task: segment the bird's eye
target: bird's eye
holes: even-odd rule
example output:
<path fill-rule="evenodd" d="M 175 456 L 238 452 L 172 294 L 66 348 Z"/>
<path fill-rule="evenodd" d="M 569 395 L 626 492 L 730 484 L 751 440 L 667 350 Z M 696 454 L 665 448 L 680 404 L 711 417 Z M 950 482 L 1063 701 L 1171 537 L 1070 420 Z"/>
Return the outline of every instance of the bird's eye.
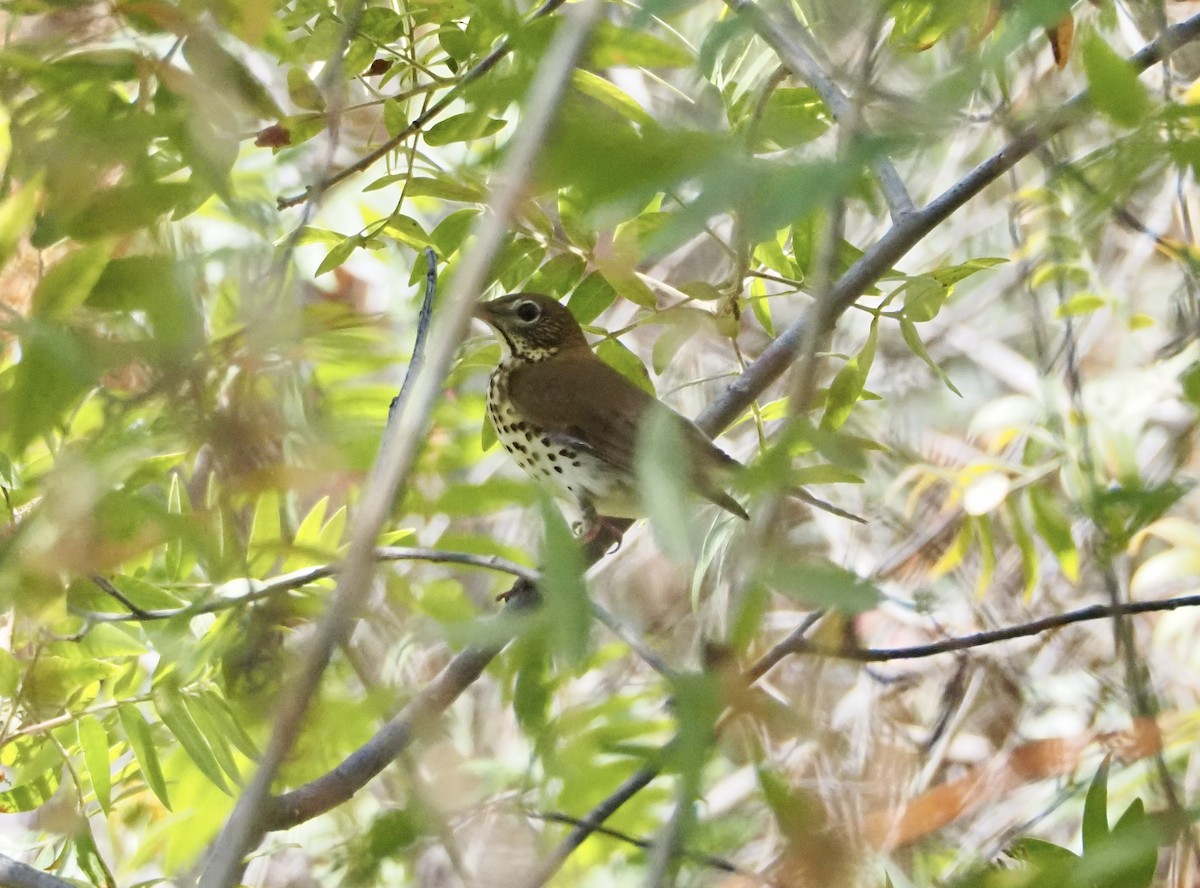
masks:
<path fill-rule="evenodd" d="M 516 313 L 519 319 L 527 323 L 535 321 L 540 316 L 540 310 L 537 304 L 532 301 L 526 301 L 519 304 L 516 309 Z"/>

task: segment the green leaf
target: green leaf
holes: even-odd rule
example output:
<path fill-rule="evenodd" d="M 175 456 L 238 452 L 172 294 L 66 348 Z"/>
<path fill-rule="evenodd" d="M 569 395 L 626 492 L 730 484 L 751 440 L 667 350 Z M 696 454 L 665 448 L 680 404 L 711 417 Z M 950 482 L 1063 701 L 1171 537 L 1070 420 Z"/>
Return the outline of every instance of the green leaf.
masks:
<path fill-rule="evenodd" d="M 628 379 L 650 394 L 655 394 L 654 388 L 644 364 L 638 356 L 618 341 L 614 339 L 606 339 L 598 344 L 595 351 L 598 356 Z"/>
<path fill-rule="evenodd" d="M 582 257 L 572 253 L 559 253 L 548 260 L 536 271 L 527 286 L 530 291 L 549 294 L 555 298 L 560 298 L 572 289 L 580 280 L 586 268 L 586 262 Z"/>
<path fill-rule="evenodd" d="M 775 818 L 781 834 L 790 841 L 803 841 L 809 836 L 823 832 L 827 827 L 827 819 L 817 799 L 791 786 L 785 776 L 768 766 L 760 766 L 757 771 L 759 784 L 763 791 L 763 797 Z"/>
<path fill-rule="evenodd" d="M 805 87 L 776 89 L 770 95 L 757 121 L 752 124 L 753 151 L 790 148 L 813 141 L 828 130 L 831 122 L 827 109 L 814 90 Z"/>
<path fill-rule="evenodd" d="M 604 276 L 597 270 L 588 273 L 573 291 L 568 301 L 568 307 L 580 324 L 589 324 L 611 305 L 617 296 L 616 291 Z M 1196 387 L 1200 392 L 1200 383 Z"/>
<path fill-rule="evenodd" d="M 1080 568 L 1079 555 L 1072 536 L 1070 522 L 1060 505 L 1044 487 L 1032 485 L 1029 489 L 1029 498 L 1033 511 L 1035 527 L 1055 555 L 1065 577 L 1073 583 L 1078 581 Z"/>
<path fill-rule="evenodd" d="M 224 97 L 239 100 L 244 110 L 264 119 L 277 119 L 283 113 L 263 85 L 254 77 L 245 65 L 217 42 L 213 36 L 200 28 L 194 28 L 189 34 L 183 48 L 184 56 L 191 68 L 208 87 Z"/>
<path fill-rule="evenodd" d="M 62 221 L 64 235 L 80 240 L 90 240 L 111 235 L 124 235 L 149 226 L 165 215 L 190 202 L 193 197 L 193 188 L 189 184 L 177 182 L 139 182 L 131 184 L 121 184 L 102 190 L 85 206 L 69 219 Z"/>
<path fill-rule="evenodd" d="M 763 579 L 773 588 L 810 606 L 836 609 L 844 613 L 853 614 L 870 610 L 881 600 L 882 594 L 874 584 L 852 572 L 825 560 L 810 560 L 793 562 L 781 562 L 765 566 Z"/>
<path fill-rule="evenodd" d="M 1117 53 L 1095 32 L 1090 32 L 1083 41 L 1082 56 L 1089 87 L 1089 98 L 1093 105 L 1120 126 L 1131 127 L 1137 126 L 1145 120 L 1151 109 L 1148 91 L 1138 78 L 1137 71 Z"/>
<path fill-rule="evenodd" d="M 32 315 L 41 319 L 54 320 L 64 318 L 85 301 L 102 274 L 112 254 L 115 244 L 110 241 L 102 240 L 76 249 L 51 267 L 39 283 L 32 297 Z"/>
<path fill-rule="evenodd" d="M 363 245 L 363 238 L 361 234 L 355 234 L 346 238 L 336 245 L 329 251 L 315 271 L 315 276 L 319 276 L 342 265 L 357 248 Z"/>
<path fill-rule="evenodd" d="M 26 235 L 36 215 L 40 199 L 42 195 L 43 173 L 39 172 L 35 177 L 10 194 L 0 205 L 0 267 L 4 267 L 15 251 L 22 237 Z"/>
<path fill-rule="evenodd" d="M 1015 497 L 1009 497 L 1004 501 L 1014 542 L 1020 554 L 1024 580 L 1023 593 L 1025 601 L 1029 601 L 1036 587 L 1039 569 L 1037 550 Z"/>
<path fill-rule="evenodd" d="M 443 176 L 434 178 L 424 177 L 414 177 L 409 180 L 406 191 L 409 197 L 429 196 L 444 200 L 460 202 L 478 202 L 484 200 L 486 195 L 482 189 L 473 184 Z"/>
<path fill-rule="evenodd" d="M 7 814 L 35 810 L 45 804 L 57 791 L 60 784 L 63 763 L 58 747 L 39 738 L 17 750 L 15 770 L 6 767 L 5 780 L 11 784 L 9 789 L 0 793 L 0 813 Z"/>
<path fill-rule="evenodd" d="M 422 249 L 430 243 L 430 238 L 418 221 L 404 214 L 396 213 L 390 217 L 383 231 L 401 242 L 418 250 Z"/>
<path fill-rule="evenodd" d="M 614 67 L 640 67 L 657 68 L 690 66 L 695 59 L 691 51 L 681 43 L 660 38 L 643 29 L 626 28 L 604 19 L 595 29 L 589 51 L 588 69 L 600 69 Z"/>
<path fill-rule="evenodd" d="M 478 112 L 467 112 L 443 119 L 425 131 L 424 138 L 425 143 L 430 146 L 440 146 L 458 142 L 482 139 L 494 134 L 504 128 L 505 120 L 492 118 Z"/>
<path fill-rule="evenodd" d="M 801 485 L 820 484 L 847 483 L 862 484 L 863 479 L 859 474 L 844 467 L 826 463 L 800 467 L 791 470 L 788 479 L 793 486 Z"/>
<path fill-rule="evenodd" d="M 63 414 L 97 383 L 100 369 L 91 345 L 76 332 L 53 324 L 35 323 L 21 329 L 21 362 L 17 365 L 7 403 L 9 432 L 12 438 L 14 451 L 19 452 L 36 437 L 48 431 L 63 421 Z"/>
<path fill-rule="evenodd" d="M 911 280 L 905 288 L 904 316 L 914 322 L 918 323 L 932 320 L 940 311 L 950 294 L 951 289 L 931 275 L 923 275 Z"/>
<path fill-rule="evenodd" d="M 657 126 L 657 122 L 643 108 L 637 101 L 611 82 L 588 70 L 576 69 L 572 76 L 572 85 L 582 93 L 596 100 L 625 117 L 643 126 Z"/>
<path fill-rule="evenodd" d="M 962 397 L 961 393 L 954 384 L 948 375 L 940 366 L 936 364 L 926 350 L 914 323 L 906 317 L 901 317 L 899 320 L 902 336 L 912 352 L 924 362 L 954 394 Z"/>
<path fill-rule="evenodd" d="M 204 709 L 207 718 L 198 720 L 204 725 L 216 725 L 216 733 L 230 741 L 248 758 L 256 759 L 259 754 L 256 745 L 246 732 L 238 718 L 230 709 L 228 703 L 220 695 L 213 691 L 200 691 L 189 696 L 186 702 L 193 713 L 198 709 Z M 230 772 L 230 776 L 236 779 L 236 772 Z"/>
<path fill-rule="evenodd" d="M 1107 782 L 1109 771 L 1110 759 L 1106 757 L 1098 769 L 1088 789 L 1084 804 L 1082 824 L 1082 840 L 1084 855 L 1091 849 L 1099 848 L 1109 836 L 1109 826 L 1107 810 Z"/>
<path fill-rule="evenodd" d="M 692 466 L 683 427 L 675 414 L 665 410 L 655 410 L 643 421 L 638 431 L 636 462 L 640 500 L 656 540 L 664 554 L 680 565 L 690 565 L 698 556 L 702 539 L 696 519 L 696 501 L 691 489 Z"/>
<path fill-rule="evenodd" d="M 183 749 L 204 775 L 225 793 L 231 794 L 223 771 L 203 734 L 186 707 L 179 690 L 168 682 L 162 682 L 154 689 L 153 698 L 154 705 L 163 722 L 179 742 Z"/>
<path fill-rule="evenodd" d="M 14 698 L 21 681 L 22 668 L 20 662 L 6 649 L 0 648 L 0 696 Z"/>
<path fill-rule="evenodd" d="M 958 265 L 943 267 L 930 272 L 929 276 L 947 287 L 951 287 L 958 282 L 977 273 L 1009 262 L 1006 258 L 990 257 L 979 257 Z"/>
<path fill-rule="evenodd" d="M 1105 306 L 1108 302 L 1102 297 L 1093 293 L 1081 293 L 1070 298 L 1056 308 L 1055 313 L 1056 318 L 1080 316 L 1090 314 Z"/>
<path fill-rule="evenodd" d="M 449 214 L 438 223 L 429 235 L 429 240 L 441 256 L 448 258 L 454 255 L 460 247 L 469 230 L 471 225 L 479 213 L 479 209 L 469 208 L 458 210 Z"/>
<path fill-rule="evenodd" d="M 98 659 L 112 659 L 126 657 L 137 657 L 148 653 L 148 648 L 130 631 L 110 623 L 102 623 L 92 627 L 78 645 L 80 652 Z"/>
<path fill-rule="evenodd" d="M 591 608 L 584 579 L 585 565 L 578 544 L 557 507 L 547 495 L 541 496 L 541 509 L 544 532 L 542 580 L 539 586 L 543 594 L 549 622 L 554 628 L 551 637 L 557 650 L 573 664 L 582 663 L 587 654 L 591 624 Z"/>
<path fill-rule="evenodd" d="M 289 97 L 297 107 L 311 111 L 324 111 L 326 106 L 324 98 L 317 86 L 304 68 L 296 67 L 288 68 L 286 77 Z"/>
<path fill-rule="evenodd" d="M 820 425 L 822 430 L 835 430 L 841 427 L 849 417 L 863 390 L 875 353 L 878 328 L 878 316 L 872 320 L 867 341 L 857 355 L 847 361 L 830 384 L 824 413 Z"/>
<path fill-rule="evenodd" d="M 138 709 L 133 704 L 121 704 L 118 708 L 118 716 L 142 773 L 143 777 L 150 788 L 167 810 L 171 808 L 165 781 L 149 725 Z"/>
<path fill-rule="evenodd" d="M 91 715 L 83 715 L 76 722 L 77 733 L 85 764 L 98 802 L 107 815 L 111 804 L 111 776 L 110 745 L 107 733 L 100 721 Z"/>

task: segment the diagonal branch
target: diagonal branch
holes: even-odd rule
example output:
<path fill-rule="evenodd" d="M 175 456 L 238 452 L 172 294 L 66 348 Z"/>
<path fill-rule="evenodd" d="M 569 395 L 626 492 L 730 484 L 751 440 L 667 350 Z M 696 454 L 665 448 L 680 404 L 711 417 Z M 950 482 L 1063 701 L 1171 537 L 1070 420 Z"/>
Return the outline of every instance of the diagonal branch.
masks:
<path fill-rule="evenodd" d="M 416 376 L 407 401 L 397 407 L 395 418 L 386 428 L 379 456 L 364 487 L 365 495 L 355 518 L 346 562 L 339 578 L 337 593 L 317 626 L 294 682 L 286 689 L 277 708 L 274 730 L 254 775 L 216 841 L 211 859 L 200 879 L 200 888 L 230 888 L 239 880 L 245 855 L 260 842 L 266 831 L 271 783 L 297 738 L 310 703 L 335 647 L 344 639 L 363 606 L 373 578 L 375 540 L 413 468 L 459 343 L 464 338 L 475 302 L 524 193 L 525 187 L 577 60 L 602 9 L 598 0 L 589 0 L 568 17 L 541 61 L 527 97 L 527 114 L 508 151 L 488 213 L 482 215 L 473 230 L 473 240 L 443 300 L 428 348 L 429 361 Z M 496 652 L 487 652 L 480 669 Z"/>
<path fill-rule="evenodd" d="M 839 122 L 845 122 L 858 116 L 851 100 L 822 68 L 800 39 L 807 35 L 802 25 L 792 14 L 786 23 L 781 23 L 751 0 L 726 0 L 726 4 L 749 23 L 762 40 L 772 48 L 791 74 L 809 84 Z M 914 205 L 905 185 L 891 161 L 880 155 L 873 162 L 875 173 L 893 222 L 899 222 L 903 216 L 914 210 Z M 860 135 L 866 134 L 860 121 L 856 125 Z"/>
<path fill-rule="evenodd" d="M 790 366 L 800 352 L 815 318 L 825 333 L 860 296 L 928 234 L 972 198 L 1050 138 L 1080 118 L 1089 103 L 1088 90 L 1078 93 L 1053 113 L 1033 123 L 926 206 L 903 216 L 841 276 L 811 313 L 797 321 L 767 347 L 757 359 L 695 421 L 707 433 L 716 433 L 726 427 Z M 1144 71 L 1187 43 L 1200 39 L 1200 14 L 1167 29 L 1128 60 L 1135 70 Z"/>
<path fill-rule="evenodd" d="M 70 888 L 79 883 L 69 882 L 4 855 L 0 854 L 0 886 L 7 888 Z"/>

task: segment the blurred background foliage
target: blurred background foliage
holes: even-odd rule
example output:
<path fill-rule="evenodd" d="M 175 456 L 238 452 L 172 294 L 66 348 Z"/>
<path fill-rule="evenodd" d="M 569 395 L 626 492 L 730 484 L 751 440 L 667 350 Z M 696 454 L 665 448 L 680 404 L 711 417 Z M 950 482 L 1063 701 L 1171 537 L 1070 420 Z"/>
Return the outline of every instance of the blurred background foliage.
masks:
<path fill-rule="evenodd" d="M 846 313 L 821 351 L 813 386 L 785 376 L 731 427 L 722 445 L 747 464 L 752 524 L 669 502 L 590 575 L 588 591 L 673 669 L 666 677 L 590 618 L 583 595 L 562 595 L 413 748 L 346 806 L 269 839 L 245 877 L 249 885 L 514 885 L 585 814 L 648 761 L 667 768 L 570 857 L 554 885 L 644 885 L 652 854 L 634 844 L 679 821 L 685 851 L 670 878 L 683 885 L 1150 884 L 1194 884 L 1198 863 L 1191 827 L 1172 831 L 1196 799 L 1197 611 L 1134 617 L 1132 643 L 1115 654 L 1111 622 L 1090 622 L 953 655 L 864 665 L 817 653 L 895 648 L 1033 620 L 1124 595 L 1146 602 L 1200 591 L 1193 438 L 1199 395 L 1195 230 L 1200 53 L 1190 45 L 1142 77 L 1124 59 L 1198 4 L 979 0 L 800 0 L 766 10 L 850 97 L 848 117 L 787 71 L 758 33 L 761 9 L 706 0 L 608 3 L 482 296 L 527 288 L 565 300 L 611 364 L 693 417 L 904 214 L 877 174 L 890 163 L 921 207 L 1032 122 L 1058 118 L 1074 92 L 1092 90 L 1067 127 L 930 233 Z M 506 0 L 13 1 L 0 12 L 0 477 L 6 517 L 0 543 L 0 850 L 81 885 L 153 884 L 194 874 L 270 729 L 271 705 L 334 580 L 288 584 L 288 572 L 333 563 L 413 346 L 427 246 L 437 251 L 441 288 L 453 277 L 562 10 Z M 277 789 L 293 788 L 337 766 L 483 628 L 504 576 L 416 559 L 382 566 L 368 616 L 338 653 Z M 382 542 L 543 563 L 559 588 L 579 590 L 563 523 L 494 446 L 482 399 L 499 348 L 481 330 L 463 345 L 415 475 Z M 751 692 L 735 678 L 821 606 L 810 652 L 785 659 Z M 868 520 L 861 526 L 777 495 L 798 483 Z"/>

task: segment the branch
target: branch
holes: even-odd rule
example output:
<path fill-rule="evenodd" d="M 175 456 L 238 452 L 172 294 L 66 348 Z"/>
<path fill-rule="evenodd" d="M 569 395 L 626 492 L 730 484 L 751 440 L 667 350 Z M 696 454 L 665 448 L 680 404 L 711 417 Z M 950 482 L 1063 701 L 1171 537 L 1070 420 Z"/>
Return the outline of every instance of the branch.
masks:
<path fill-rule="evenodd" d="M 506 37 L 497 47 L 463 75 L 445 95 L 415 119 L 400 133 L 386 141 L 351 165 L 331 175 L 315 185 L 308 186 L 303 193 L 277 199 L 277 206 L 280 210 L 293 207 L 303 202 L 311 192 L 323 192 L 369 167 L 392 151 L 403 142 L 421 130 L 458 98 L 463 89 L 493 68 L 511 49 L 511 40 Z M 531 15 L 531 20 L 545 16 L 563 4 L 566 0 L 547 0 Z"/>
<path fill-rule="evenodd" d="M 510 146 L 489 209 L 475 222 L 472 241 L 442 303 L 429 345 L 429 364 L 416 375 L 409 397 L 385 431 L 380 453 L 364 489 L 364 498 L 356 515 L 348 553 L 336 595 L 317 626 L 294 682 L 284 691 L 277 709 L 274 730 L 254 775 L 216 841 L 212 857 L 199 882 L 200 888 L 230 888 L 239 880 L 245 855 L 265 836 L 271 782 L 295 742 L 310 703 L 335 647 L 344 639 L 363 606 L 373 578 L 375 540 L 410 475 L 458 347 L 466 332 L 473 307 L 521 199 L 542 145 L 578 58 L 602 9 L 599 0 L 588 0 L 567 17 L 540 63 L 527 98 L 525 119 Z M 487 650 L 480 656 L 480 671 L 497 651 Z"/>
<path fill-rule="evenodd" d="M 794 15 L 785 23 L 777 22 L 765 11 L 750 0 L 725 0 L 726 4 L 749 23 L 763 41 L 771 47 L 791 74 L 809 84 L 839 122 L 854 119 L 857 115 L 851 101 L 825 72 L 813 56 L 791 32 L 806 36 L 804 28 Z M 914 210 L 914 205 L 903 181 L 890 160 L 880 155 L 873 162 L 875 173 L 893 222 L 899 222 L 904 215 Z M 860 120 L 856 125 L 861 135 L 867 133 Z"/>
<path fill-rule="evenodd" d="M 399 392 L 389 405 L 388 424 L 392 421 L 397 411 L 401 409 L 408 396 L 411 386 L 423 363 L 425 346 L 431 322 L 433 301 L 436 294 L 437 274 L 437 256 L 434 250 L 428 246 L 422 251 L 426 262 L 426 285 L 421 307 L 418 314 L 417 330 L 411 359 Z"/>
<path fill-rule="evenodd" d="M 683 851 L 682 856 L 712 868 L 726 872 L 739 874 L 746 878 L 754 878 L 753 874 L 718 856 L 687 851 Z M 642 850 L 651 850 L 653 843 L 611 828 L 598 825 L 591 827 L 591 833 L 610 837 L 629 844 Z M 581 819 L 557 812 L 531 812 L 526 815 L 535 819 L 579 827 L 585 822 Z"/>
<path fill-rule="evenodd" d="M 423 728 L 429 725 L 474 682 L 507 642 L 486 646 L 471 646 L 455 655 L 436 677 L 378 732 L 334 769 L 303 786 L 270 799 L 264 805 L 262 827 L 264 831 L 284 829 L 300 824 L 347 801 L 407 748 Z M 532 599 L 532 585 L 519 581 L 523 593 L 512 594 L 492 625 L 527 607 Z"/>
<path fill-rule="evenodd" d="M 38 869 L 1 854 L 0 855 L 0 885 L 4 888 L 73 888 L 74 884 L 58 878 Z"/>
<path fill-rule="evenodd" d="M 338 567 L 335 563 L 300 569 L 271 579 L 243 595 L 206 601 L 175 609 L 142 610 L 126 600 L 122 602 L 132 609 L 129 613 L 110 613 L 73 608 L 72 612 L 92 623 L 136 622 L 166 620 L 217 612 L 246 605 L 287 592 L 336 575 Z M 502 572 L 530 582 L 537 581 L 537 571 L 500 557 L 416 547 L 378 547 L 373 554 L 375 559 L 382 562 L 391 562 L 411 560 L 459 564 Z M 255 581 L 247 579 L 246 584 L 249 589 Z"/>
<path fill-rule="evenodd" d="M 615 791 L 595 807 L 586 817 L 582 818 L 550 856 L 521 884 L 522 888 L 540 888 L 552 878 L 573 851 L 627 801 L 652 782 L 661 773 L 661 766 L 654 765 L 645 767 L 630 777 Z"/>
<path fill-rule="evenodd" d="M 695 421 L 706 433 L 715 434 L 735 420 L 765 389 L 787 369 L 800 352 L 813 318 L 821 317 L 825 328 L 832 328 L 838 317 L 911 249 L 954 212 L 1043 143 L 1079 118 L 1088 103 L 1088 93 L 1085 89 L 1041 121 L 1035 122 L 926 206 L 903 216 L 842 275 L 829 291 L 821 306 L 788 327 Z M 1141 72 L 1200 36 L 1200 14 L 1165 30 L 1160 36 L 1130 58 L 1129 63 Z"/>
<path fill-rule="evenodd" d="M 797 630 L 769 651 L 748 673 L 755 681 L 787 655 L 805 653 L 820 653 L 834 658 L 859 662 L 884 662 L 896 660 L 917 659 L 974 648 L 1006 640 L 1037 635 L 1043 632 L 1072 624 L 1111 618 L 1115 615 L 1128 615 L 1167 611 L 1200 606 L 1200 594 L 1155 601 L 1121 603 L 1117 606 L 1110 604 L 1098 604 L 1018 625 L 951 638 L 932 643 L 907 647 L 875 649 L 830 649 L 809 643 Z"/>

